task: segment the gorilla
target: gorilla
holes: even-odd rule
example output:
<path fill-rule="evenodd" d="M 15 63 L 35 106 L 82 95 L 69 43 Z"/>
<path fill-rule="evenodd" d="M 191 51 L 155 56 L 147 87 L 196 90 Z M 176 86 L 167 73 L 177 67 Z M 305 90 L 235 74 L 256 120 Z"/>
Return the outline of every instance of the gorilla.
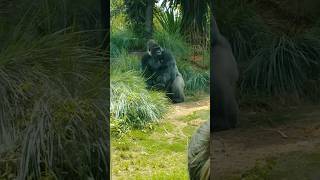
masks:
<path fill-rule="evenodd" d="M 211 96 L 213 104 L 212 114 L 210 115 L 213 119 L 213 123 L 210 123 L 210 120 L 199 127 L 192 137 L 188 147 L 188 167 L 189 175 L 191 180 L 208 180 L 213 178 L 213 143 L 209 143 L 213 141 L 213 132 L 233 128 L 237 125 L 238 107 L 235 96 L 236 84 L 239 75 L 236 61 L 233 55 L 231 47 L 229 43 L 220 33 L 215 20 L 213 16 L 211 16 L 211 23 L 212 27 L 211 34 L 211 63 L 211 78 L 212 82 L 209 87 L 213 90 Z"/>
<path fill-rule="evenodd" d="M 210 122 L 209 120 L 202 125 L 198 128 L 198 129 L 193 135 L 189 144 L 188 149 L 188 168 L 190 180 L 209 180 L 210 178 L 210 169 L 212 169 L 212 167 L 210 167 Z"/>
<path fill-rule="evenodd" d="M 153 40 L 149 40 L 147 44 L 147 53 L 144 54 L 141 60 L 141 68 L 144 73 L 144 76 L 146 80 L 147 86 L 150 89 L 162 90 L 166 91 L 167 96 L 171 99 L 173 103 L 178 103 L 183 102 L 185 98 L 184 91 L 185 84 L 181 74 L 178 69 L 174 58 L 170 52 L 164 49 Z"/>
<path fill-rule="evenodd" d="M 211 32 L 211 53 L 212 51 L 211 57 L 212 67 L 211 79 L 213 83 L 210 84 L 213 94 L 211 95 L 213 107 L 212 112 L 213 123 L 211 123 L 211 128 L 214 132 L 225 130 L 236 127 L 238 120 L 238 106 L 235 95 L 236 91 L 236 85 L 239 75 L 238 71 L 237 64 L 233 55 L 231 47 L 229 43 L 223 35 L 221 35 L 215 20 L 213 16 L 211 16 L 212 29 Z"/>

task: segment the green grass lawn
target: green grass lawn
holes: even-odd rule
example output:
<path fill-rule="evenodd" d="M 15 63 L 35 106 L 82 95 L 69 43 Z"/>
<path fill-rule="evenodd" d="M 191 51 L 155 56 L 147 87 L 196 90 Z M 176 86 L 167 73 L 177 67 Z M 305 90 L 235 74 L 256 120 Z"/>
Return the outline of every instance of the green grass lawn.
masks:
<path fill-rule="evenodd" d="M 120 138 L 112 138 L 111 144 L 112 164 L 112 179 L 137 179 L 172 180 L 188 180 L 187 161 L 187 147 L 190 137 L 200 124 L 208 119 L 210 114 L 209 109 L 194 111 L 190 114 L 186 114 L 175 119 L 165 119 L 160 123 L 155 125 L 151 128 L 143 130 L 133 130 Z M 193 120 L 197 120 L 198 124 L 193 122 Z"/>

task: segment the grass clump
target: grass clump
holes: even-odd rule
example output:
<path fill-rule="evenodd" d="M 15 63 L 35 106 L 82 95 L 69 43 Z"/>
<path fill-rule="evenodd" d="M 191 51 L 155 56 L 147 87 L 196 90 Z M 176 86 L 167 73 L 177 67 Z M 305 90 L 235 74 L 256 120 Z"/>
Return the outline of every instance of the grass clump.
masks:
<path fill-rule="evenodd" d="M 243 83 L 248 85 L 253 88 L 265 93 L 276 95 L 290 93 L 295 93 L 301 94 L 306 80 L 310 77 L 315 76 L 309 74 L 316 74 L 318 70 L 312 71 L 307 71 L 312 69 L 312 66 L 316 66 L 320 61 L 316 58 L 320 56 L 318 49 L 320 44 L 317 44 L 309 39 L 292 38 L 287 36 L 279 36 L 278 38 L 274 38 L 267 46 L 260 49 L 253 58 L 251 64 L 245 72 L 245 75 Z"/>
<path fill-rule="evenodd" d="M 307 100 L 311 100 L 315 102 L 319 100 L 319 82 L 320 72 L 319 61 L 320 51 L 319 30 L 318 25 L 312 23 L 307 26 L 297 23 L 291 26 L 283 22 L 283 17 L 272 8 L 265 11 L 261 8 L 267 5 L 264 2 L 235 0 L 237 1 L 217 1 L 216 5 L 215 16 L 221 32 L 229 41 L 238 64 L 240 74 L 239 85 L 240 83 L 241 94 L 254 94 L 266 96 L 282 96 L 289 93 L 296 101 Z M 232 13 L 225 13 L 229 9 L 233 9 Z"/>
<path fill-rule="evenodd" d="M 185 82 L 185 90 L 187 95 L 192 95 L 198 92 L 208 92 L 209 90 L 210 71 L 208 70 L 201 70 L 193 66 L 186 62 L 180 61 L 178 64 L 179 70 L 183 77 Z"/>
<path fill-rule="evenodd" d="M 191 55 L 191 47 L 179 33 L 172 33 L 164 31 L 156 31 L 154 34 L 154 38 L 159 44 L 161 46 L 166 49 L 170 50 L 178 62 L 181 59 L 189 59 L 189 58 Z"/>
<path fill-rule="evenodd" d="M 108 92 L 102 84 L 106 82 L 104 55 L 95 49 L 83 45 L 85 41 L 82 33 L 61 31 L 36 38 L 25 39 L 23 33 L 19 34 L 21 38 L 15 39 L 2 48 L 0 54 L 0 131 L 0 167 L 5 170 L 0 172 L 0 178 L 37 179 L 45 178 L 62 179 L 87 178 L 102 179 L 107 178 L 108 160 L 107 156 L 108 146 L 106 142 L 108 121 L 105 115 L 107 107 L 104 101 Z"/>
<path fill-rule="evenodd" d="M 137 72 L 133 71 L 128 71 L 122 72 L 118 70 L 114 70 L 111 74 L 111 81 L 110 85 L 111 89 L 111 108 L 110 106 L 112 120 L 111 122 L 111 126 L 116 134 L 119 132 L 123 132 L 131 128 L 139 128 L 144 127 L 151 122 L 158 122 L 163 116 L 166 113 L 169 103 L 164 93 L 160 92 L 152 91 L 148 91 L 145 84 L 144 80 L 141 75 Z"/>
<path fill-rule="evenodd" d="M 146 40 L 138 37 L 129 29 L 127 28 L 128 29 L 118 30 L 114 30 L 112 31 L 110 36 L 111 50 L 111 56 L 116 55 L 114 51 L 116 50 L 120 51 L 119 50 L 125 49 L 128 51 L 145 50 L 146 48 L 145 43 L 146 45 Z"/>

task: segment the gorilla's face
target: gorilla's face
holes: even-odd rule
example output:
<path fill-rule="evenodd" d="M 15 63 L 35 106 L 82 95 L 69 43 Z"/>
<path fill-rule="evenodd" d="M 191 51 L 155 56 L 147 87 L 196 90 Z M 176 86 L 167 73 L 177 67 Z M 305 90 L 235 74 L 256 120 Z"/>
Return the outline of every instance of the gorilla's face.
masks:
<path fill-rule="evenodd" d="M 158 57 L 162 55 L 162 52 L 163 50 L 160 45 L 159 45 L 153 40 L 149 40 L 147 44 L 148 52 L 151 57 L 152 55 L 152 57 L 157 59 Z"/>
<path fill-rule="evenodd" d="M 147 48 L 148 54 L 152 57 L 149 59 L 149 63 L 152 68 L 153 69 L 157 69 L 163 66 L 164 60 L 163 54 L 164 51 L 160 45 L 153 40 L 152 39 L 148 41 L 147 46 Z"/>
<path fill-rule="evenodd" d="M 150 52 L 152 56 L 160 56 L 162 53 L 162 48 L 158 45 L 154 46 L 149 48 L 149 52 Z"/>

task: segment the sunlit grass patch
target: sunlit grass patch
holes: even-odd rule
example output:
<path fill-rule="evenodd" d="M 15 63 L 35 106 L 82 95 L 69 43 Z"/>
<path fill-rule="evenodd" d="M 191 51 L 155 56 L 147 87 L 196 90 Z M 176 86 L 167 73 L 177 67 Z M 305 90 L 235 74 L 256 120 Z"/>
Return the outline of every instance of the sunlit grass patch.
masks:
<path fill-rule="evenodd" d="M 148 180 L 152 179 L 159 180 L 180 180 L 178 179 L 184 180 L 188 179 L 187 162 L 187 147 L 189 139 L 198 127 L 197 125 L 190 125 L 188 121 L 184 121 L 180 119 L 165 119 L 162 121 L 153 125 L 152 129 L 132 130 L 120 138 L 113 137 L 111 142 L 112 152 L 112 174 L 114 179 L 137 179 Z M 194 112 L 195 115 L 193 120 L 199 119 L 206 120 L 209 118 L 209 110 L 202 110 Z"/>
<path fill-rule="evenodd" d="M 186 122 L 190 122 L 190 121 L 199 119 L 202 120 L 207 120 L 207 118 L 208 118 L 210 114 L 210 110 L 197 110 L 199 111 L 195 111 L 190 114 L 187 115 L 179 118 L 179 120 Z"/>

